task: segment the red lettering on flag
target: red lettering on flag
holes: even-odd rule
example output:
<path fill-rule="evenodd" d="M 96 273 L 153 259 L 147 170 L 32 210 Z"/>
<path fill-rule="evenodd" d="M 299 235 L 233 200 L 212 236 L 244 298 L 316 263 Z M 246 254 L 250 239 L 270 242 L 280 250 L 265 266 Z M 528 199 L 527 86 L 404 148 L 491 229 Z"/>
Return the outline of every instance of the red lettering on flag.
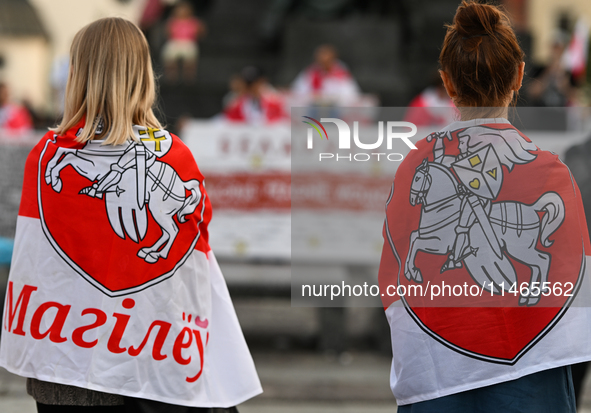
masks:
<path fill-rule="evenodd" d="M 15 334 L 24 336 L 25 334 L 23 327 L 25 317 L 31 294 L 38 288 L 27 284 L 23 287 L 15 305 L 13 307 L 13 283 L 11 280 L 8 285 L 8 298 L 7 302 L 8 310 L 8 326 L 5 318 L 5 328 L 11 333 L 12 325 L 20 304 L 20 310 L 16 328 L 12 332 Z"/>
<path fill-rule="evenodd" d="M 146 345 L 152 330 L 155 327 L 159 327 L 159 329 L 155 339 L 152 351 L 152 357 L 156 360 L 163 360 L 168 357 L 162 353 L 162 348 L 169 332 L 172 324 L 164 321 L 156 320 L 150 326 L 146 334 L 144 339 L 138 348 L 136 350 L 132 345 L 127 352 L 132 356 L 136 356 L 140 354 L 144 347 Z"/>
<path fill-rule="evenodd" d="M 61 332 L 63 328 L 66 319 L 72 305 L 64 305 L 57 302 L 46 302 L 39 306 L 39 307 L 35 312 L 32 318 L 30 331 L 33 338 L 39 340 L 44 338 L 49 335 L 49 338 L 52 342 L 59 343 L 67 341 L 67 338 L 61 336 Z M 57 313 L 49 329 L 43 333 L 40 332 L 41 321 L 46 311 L 51 308 L 57 308 Z"/>
<path fill-rule="evenodd" d="M 83 334 L 88 331 L 101 326 L 105 324 L 107 320 L 106 314 L 100 309 L 89 308 L 83 310 L 81 314 L 83 315 L 90 314 L 94 314 L 96 317 L 96 321 L 92 324 L 76 328 L 72 334 L 72 340 L 77 346 L 85 348 L 93 348 L 98 342 L 98 338 L 91 342 L 85 341 L 83 338 Z"/>

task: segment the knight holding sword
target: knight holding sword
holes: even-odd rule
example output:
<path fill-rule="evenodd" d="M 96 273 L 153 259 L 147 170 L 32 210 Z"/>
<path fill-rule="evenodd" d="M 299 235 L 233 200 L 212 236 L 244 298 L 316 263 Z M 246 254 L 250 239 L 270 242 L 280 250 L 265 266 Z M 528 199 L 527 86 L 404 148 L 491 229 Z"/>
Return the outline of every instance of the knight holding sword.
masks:
<path fill-rule="evenodd" d="M 142 210 L 146 200 L 146 182 L 147 172 L 157 159 L 167 153 L 172 139 L 167 131 L 148 128 L 140 128 L 134 125 L 134 132 L 137 133 L 138 141 L 130 141 L 126 149 L 119 154 L 120 156 L 116 163 L 110 164 L 110 171 L 91 186 L 82 189 L 80 193 L 93 197 L 102 198 L 104 193 L 115 192 L 118 196 L 126 190 L 117 186 L 121 179 L 123 173 L 129 169 L 136 169 L 137 205 Z M 102 148 L 99 146 L 93 149 L 85 148 L 86 151 L 99 152 Z M 79 150 L 82 157 L 84 150 Z"/>
<path fill-rule="evenodd" d="M 431 134 L 427 139 L 428 143 L 435 139 L 433 151 L 435 162 L 451 168 L 459 181 L 458 192 L 462 200 L 458 225 L 455 229 L 456 235 L 453 248 L 440 272 L 462 267 L 462 261 L 469 255 L 476 254 L 478 249 L 470 246 L 469 231 L 475 223 L 479 225 L 489 245 L 499 259 L 503 258 L 501 247 L 489 219 L 492 201 L 497 198 L 502 186 L 503 178 L 503 165 L 511 172 L 515 164 L 524 164 L 532 161 L 537 156 L 529 152 L 537 150 L 535 145 L 523 137 L 514 129 L 503 129 L 503 135 L 500 129 L 482 126 L 475 126 L 456 131 L 451 129 Z M 445 155 L 444 139 L 453 140 L 453 135 L 457 135 L 460 154 L 456 156 Z M 509 122 L 503 119 L 495 119 L 495 121 L 508 124 Z"/>

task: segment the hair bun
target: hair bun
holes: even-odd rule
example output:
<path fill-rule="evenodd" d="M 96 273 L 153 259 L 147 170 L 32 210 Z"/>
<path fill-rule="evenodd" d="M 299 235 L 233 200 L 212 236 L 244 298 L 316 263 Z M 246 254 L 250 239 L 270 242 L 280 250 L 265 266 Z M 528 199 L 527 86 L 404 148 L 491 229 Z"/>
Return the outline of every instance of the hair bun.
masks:
<path fill-rule="evenodd" d="M 456 13 L 454 20 L 455 29 L 460 36 L 464 38 L 471 38 L 482 35 L 494 36 L 497 27 L 501 24 L 503 15 L 496 7 L 486 4 L 481 4 L 474 2 L 468 2 L 464 1 L 459 7 Z"/>
<path fill-rule="evenodd" d="M 458 8 L 452 24 L 448 25 L 439 60 L 443 71 L 449 76 L 456 89 L 455 103 L 460 106 L 481 107 L 503 107 L 514 94 L 515 84 L 519 75 L 524 56 L 506 13 L 495 5 L 477 3 L 472 0 L 462 2 Z"/>

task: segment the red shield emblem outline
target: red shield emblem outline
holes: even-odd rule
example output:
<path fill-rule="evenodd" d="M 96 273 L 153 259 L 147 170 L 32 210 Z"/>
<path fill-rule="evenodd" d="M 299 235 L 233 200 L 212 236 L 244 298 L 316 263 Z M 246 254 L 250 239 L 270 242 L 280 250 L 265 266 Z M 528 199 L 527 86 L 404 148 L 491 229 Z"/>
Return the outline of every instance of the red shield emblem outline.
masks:
<path fill-rule="evenodd" d="M 106 189 L 103 197 L 92 197 L 83 193 L 100 181 L 121 156 L 121 149 L 110 156 L 92 158 L 93 163 L 99 165 L 102 175 L 84 177 L 80 172 L 88 173 L 83 164 L 76 164 L 76 160 L 59 171 L 60 191 L 54 189 L 55 181 L 45 177 L 48 164 L 55 158 L 55 165 L 76 158 L 76 150 L 83 150 L 83 146 L 56 136 L 46 141 L 39 158 L 37 184 L 38 208 L 43 231 L 53 247 L 69 266 L 95 287 L 108 296 L 115 297 L 138 292 L 170 278 L 186 260 L 195 248 L 202 249 L 200 225 L 204 219 L 206 195 L 200 182 L 185 174 L 196 174 L 187 168 L 174 168 L 169 164 L 182 165 L 182 154 L 172 151 L 148 165 L 146 185 L 146 203 L 142 209 L 146 217 L 144 224 L 140 224 L 139 207 L 131 213 L 132 224 L 125 223 L 124 207 L 116 211 L 120 223 L 119 234 L 113 224 L 114 219 L 109 216 L 109 204 L 118 197 L 136 199 L 137 184 L 133 185 L 125 184 L 125 179 L 132 175 L 135 181 L 135 168 L 121 171 L 122 180 Z M 203 196 L 195 197 L 185 216 L 177 212 L 186 205 L 193 192 Z M 168 205 L 167 215 L 158 216 L 156 205 L 152 205 L 150 199 L 157 200 L 160 207 Z M 57 144 L 57 139 L 61 139 L 62 146 Z M 168 244 L 167 254 L 162 253 Z M 180 182 L 182 189 L 177 188 Z"/>
<path fill-rule="evenodd" d="M 585 250 L 589 242 L 580 231 L 582 208 L 568 169 L 550 152 L 535 151 L 536 159 L 524 165 L 515 165 L 511 171 L 505 168 L 503 185 L 493 205 L 506 205 L 505 212 L 518 202 L 524 211 L 528 205 L 534 205 L 546 193 L 558 195 L 565 204 L 564 219 L 551 235 L 545 245 L 537 238 L 533 249 L 548 256 L 548 280 L 553 286 L 560 282 L 563 288 L 560 295 L 542 296 L 538 303 L 518 305 L 520 296 L 484 288 L 482 296 L 459 298 L 436 297 L 431 301 L 429 295 L 401 297 L 406 310 L 421 329 L 445 346 L 467 356 L 493 363 L 513 365 L 554 327 L 567 310 L 577 294 L 585 272 Z M 390 284 L 409 286 L 421 285 L 425 288 L 432 284 L 457 286 L 478 285 L 478 280 L 466 269 L 466 259 L 461 267 L 440 273 L 453 246 L 454 234 L 452 223 L 451 245 L 438 252 L 435 247 L 418 250 L 413 263 L 422 274 L 419 281 L 405 277 L 405 261 L 411 249 L 411 232 L 418 229 L 417 236 L 425 239 L 438 234 L 429 234 L 425 226 L 424 205 L 411 205 L 408 198 L 415 176 L 410 172 L 397 174 L 387 206 L 389 212 L 386 219 L 385 236 L 393 258 L 385 254 L 380 269 L 380 282 L 383 293 Z M 532 264 L 515 257 L 503 246 L 503 259 L 515 269 L 517 286 L 531 281 Z M 404 172 L 412 171 L 421 164 L 426 154 L 429 162 L 435 162 L 431 151 L 433 144 L 424 140 L 416 144 L 419 150 L 410 152 L 405 161 L 409 164 Z M 505 234 L 514 231 L 522 236 L 530 223 L 523 221 L 511 224 L 510 211 L 507 215 L 491 226 L 501 226 L 505 223 Z M 459 155 L 457 133 L 453 133 L 454 140 L 445 142 L 445 155 Z M 450 211 L 448 222 L 459 219 L 459 212 Z M 536 211 L 541 223 L 549 211 Z M 492 129 L 506 129 L 509 125 L 486 125 Z M 385 298 L 384 304 L 387 308 L 397 297 Z M 492 254 L 491 250 L 479 252 Z"/>

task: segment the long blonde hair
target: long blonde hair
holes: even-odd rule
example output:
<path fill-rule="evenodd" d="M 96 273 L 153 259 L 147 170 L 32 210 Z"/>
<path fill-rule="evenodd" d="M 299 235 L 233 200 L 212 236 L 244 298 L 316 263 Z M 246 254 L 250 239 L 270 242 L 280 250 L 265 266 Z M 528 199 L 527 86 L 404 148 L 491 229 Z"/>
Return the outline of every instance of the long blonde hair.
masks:
<path fill-rule="evenodd" d="M 70 72 L 66 89 L 64 114 L 60 124 L 52 130 L 58 134 L 63 134 L 86 117 L 86 123 L 77 141 L 82 142 L 106 136 L 105 144 L 119 145 L 130 139 L 136 139 L 132 128 L 133 124 L 160 129 L 162 128 L 152 109 L 156 95 L 154 76 L 147 41 L 138 27 L 131 22 L 120 18 L 103 18 L 84 27 L 75 35 L 70 52 Z"/>

